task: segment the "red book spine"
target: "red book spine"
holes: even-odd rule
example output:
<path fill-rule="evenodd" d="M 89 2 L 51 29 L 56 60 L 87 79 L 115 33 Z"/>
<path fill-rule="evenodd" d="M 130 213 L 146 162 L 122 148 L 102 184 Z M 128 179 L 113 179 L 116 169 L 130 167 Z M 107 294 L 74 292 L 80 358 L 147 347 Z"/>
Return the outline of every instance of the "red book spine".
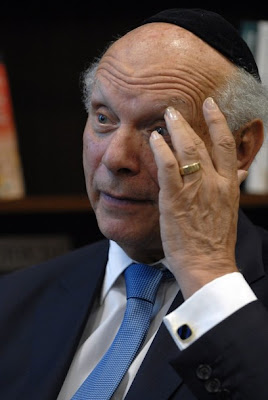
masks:
<path fill-rule="evenodd" d="M 15 126 L 13 110 L 7 72 L 5 64 L 0 59 L 0 200 L 18 199 L 25 196 L 25 188 L 23 170 L 19 150 L 16 127 Z"/>

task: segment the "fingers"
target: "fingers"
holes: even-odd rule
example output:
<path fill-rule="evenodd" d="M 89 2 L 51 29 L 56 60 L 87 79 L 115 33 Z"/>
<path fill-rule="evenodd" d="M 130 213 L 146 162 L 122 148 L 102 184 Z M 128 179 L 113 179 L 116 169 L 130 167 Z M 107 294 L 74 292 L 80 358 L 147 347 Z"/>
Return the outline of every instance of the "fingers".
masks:
<path fill-rule="evenodd" d="M 203 114 L 208 127 L 212 143 L 212 151 L 209 155 L 207 148 L 202 140 L 194 131 L 188 123 L 179 112 L 172 107 L 167 108 L 165 114 L 165 118 L 168 130 L 171 136 L 173 152 L 162 137 L 154 131 L 151 137 L 151 145 L 158 168 L 160 178 L 164 185 L 168 185 L 171 180 L 176 178 L 177 185 L 180 186 L 184 183 L 190 182 L 200 179 L 201 175 L 204 170 L 209 174 L 216 171 L 221 177 L 228 178 L 238 179 L 240 183 L 245 179 L 246 172 L 237 172 L 237 166 L 236 145 L 235 140 L 228 126 L 225 118 L 212 98 L 207 98 L 203 105 Z M 202 164 L 200 170 L 189 175 L 180 176 L 179 167 L 199 162 Z"/>
<path fill-rule="evenodd" d="M 170 134 L 174 151 L 174 155 L 179 165 L 179 167 L 190 166 L 199 162 L 202 164 L 203 155 L 202 154 L 205 150 L 205 159 L 207 156 L 207 151 L 201 138 L 196 134 L 188 123 L 179 112 L 172 107 L 168 107 L 165 114 L 165 118 L 168 130 Z M 200 170 L 193 173 L 189 174 L 183 176 L 184 182 L 196 180 L 200 178 L 201 171 Z"/>
<path fill-rule="evenodd" d="M 167 107 L 165 114 L 166 125 L 171 137 L 173 150 L 169 147 L 161 135 L 156 132 L 153 132 L 150 139 L 151 147 L 153 151 L 158 170 L 159 185 L 164 190 L 169 190 L 170 194 L 174 189 L 174 193 L 178 193 L 178 189 L 182 187 L 184 182 L 185 183 L 190 180 L 197 179 L 200 177 L 201 171 L 194 172 L 193 174 L 181 176 L 179 168 L 183 166 L 190 165 L 199 161 L 200 161 L 200 154 L 198 147 L 202 144 L 204 148 L 205 148 L 201 139 L 194 132 L 190 126 L 180 113 L 172 107 Z M 196 178 L 192 178 L 194 174 Z"/>
<path fill-rule="evenodd" d="M 222 114 L 214 100 L 210 97 L 204 101 L 203 107 L 203 111 L 204 117 L 208 127 L 211 139 L 213 144 L 212 157 L 214 165 L 218 173 L 223 177 L 230 178 L 237 174 L 237 166 L 236 145 L 235 140 L 228 126 L 225 118 L 223 114 Z"/>
<path fill-rule="evenodd" d="M 182 179 L 179 170 L 179 166 L 177 161 L 171 149 L 167 144 L 162 136 L 156 131 L 153 131 L 150 137 L 150 143 L 158 170 L 158 179 L 160 188 L 165 192 L 170 194 L 170 195 L 178 193 L 178 191 L 182 186 Z"/>
<path fill-rule="evenodd" d="M 165 118 L 167 125 L 168 130 L 170 133 L 172 139 L 172 143 L 175 150 L 176 156 L 181 166 L 194 163 L 199 161 L 199 156 L 197 146 L 197 140 L 195 143 L 192 133 L 192 129 L 185 119 L 182 116 L 179 112 L 172 107 L 168 107 L 165 114 Z"/>

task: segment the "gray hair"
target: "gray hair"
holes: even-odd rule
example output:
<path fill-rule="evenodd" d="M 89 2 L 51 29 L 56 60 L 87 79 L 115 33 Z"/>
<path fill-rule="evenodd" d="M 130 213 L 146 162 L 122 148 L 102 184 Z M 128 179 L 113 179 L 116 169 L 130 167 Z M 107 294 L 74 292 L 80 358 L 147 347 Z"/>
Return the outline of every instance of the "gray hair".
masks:
<path fill-rule="evenodd" d="M 255 119 L 262 119 L 264 126 L 268 126 L 268 88 L 260 82 L 252 75 L 240 67 L 236 67 L 232 76 L 227 78 L 224 84 L 215 91 L 214 97 L 221 110 L 225 116 L 230 130 L 233 132 L 243 126 L 248 122 Z"/>
<path fill-rule="evenodd" d="M 215 100 L 226 118 L 229 128 L 233 132 L 243 126 L 248 122 L 254 119 L 262 119 L 264 126 L 268 126 L 268 88 L 254 78 L 250 73 L 246 72 L 243 68 L 235 67 L 233 75 L 228 77 L 223 85 L 210 94 Z M 92 92 L 94 87 L 96 73 L 101 57 L 99 57 L 86 69 L 82 75 L 83 93 L 83 101 L 86 111 L 89 113 L 90 109 Z"/>
<path fill-rule="evenodd" d="M 101 58 L 96 58 L 94 62 L 92 62 L 88 68 L 83 72 L 81 76 L 82 90 L 82 99 L 86 112 L 90 112 L 91 103 L 91 99 L 95 81 L 96 81 L 96 74 L 99 64 Z"/>

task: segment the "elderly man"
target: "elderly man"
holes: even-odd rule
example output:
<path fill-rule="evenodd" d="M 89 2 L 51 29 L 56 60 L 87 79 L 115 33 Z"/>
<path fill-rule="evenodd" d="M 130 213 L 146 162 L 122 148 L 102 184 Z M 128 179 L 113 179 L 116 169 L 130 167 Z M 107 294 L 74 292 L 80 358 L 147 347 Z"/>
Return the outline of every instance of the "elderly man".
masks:
<path fill-rule="evenodd" d="M 250 51 L 233 27 L 217 14 L 197 9 L 176 9 L 162 11 L 111 44 L 101 57 L 84 73 L 85 87 L 84 99 L 88 114 L 83 141 L 83 160 L 87 192 L 101 231 L 107 239 L 38 266 L 16 272 L 1 279 L 1 398 L 8 400 L 20 398 L 40 400 L 171 399 L 181 400 L 208 399 L 267 399 L 266 369 L 268 364 L 267 263 L 267 232 L 253 225 L 239 209 L 239 187 L 263 142 L 263 127 L 267 120 L 268 95 L 261 84 L 256 64 Z"/>

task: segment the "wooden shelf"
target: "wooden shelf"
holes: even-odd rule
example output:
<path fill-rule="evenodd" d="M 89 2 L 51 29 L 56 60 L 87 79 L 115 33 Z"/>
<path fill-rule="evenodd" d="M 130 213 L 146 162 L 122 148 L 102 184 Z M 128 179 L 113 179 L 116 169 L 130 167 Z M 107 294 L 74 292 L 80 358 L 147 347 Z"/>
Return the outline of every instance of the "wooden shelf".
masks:
<path fill-rule="evenodd" d="M 0 200 L 0 214 L 13 213 L 48 213 L 81 212 L 93 211 L 86 195 L 82 194 L 80 195 L 57 195 L 35 196 L 30 196 L 17 200 Z M 268 207 L 268 195 L 254 195 L 241 193 L 240 206 L 246 208 L 259 207 Z"/>
<path fill-rule="evenodd" d="M 268 194 L 260 195 L 248 194 L 242 193 L 240 199 L 240 203 L 241 207 L 247 208 L 262 207 L 268 207 Z"/>
<path fill-rule="evenodd" d="M 57 195 L 35 196 L 29 196 L 22 199 L 14 200 L 0 200 L 0 213 L 52 213 L 75 212 L 92 211 L 92 209 L 88 199 L 86 195 Z"/>

